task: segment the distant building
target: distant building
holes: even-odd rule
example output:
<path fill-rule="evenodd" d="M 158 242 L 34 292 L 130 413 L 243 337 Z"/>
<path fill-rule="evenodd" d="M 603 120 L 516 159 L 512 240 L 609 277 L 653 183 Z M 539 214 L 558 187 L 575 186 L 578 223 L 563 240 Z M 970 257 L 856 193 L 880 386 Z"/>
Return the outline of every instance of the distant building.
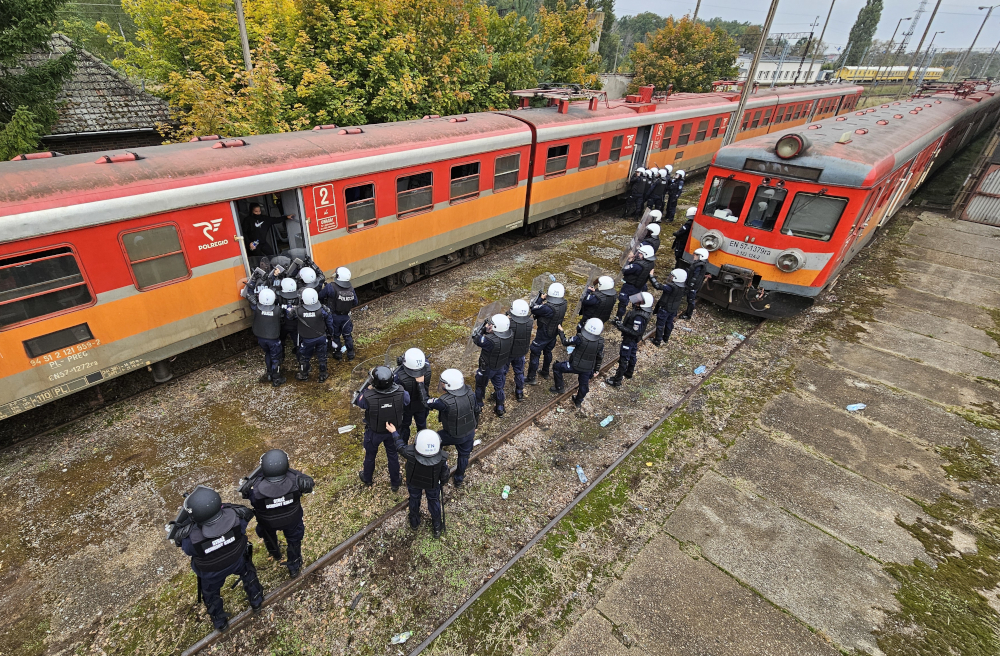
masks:
<path fill-rule="evenodd" d="M 171 121 L 168 103 L 138 88 L 122 75 L 90 53 L 80 49 L 75 70 L 64 84 L 57 98 L 59 117 L 50 134 L 42 138 L 43 148 L 67 154 L 134 148 L 160 144 L 164 140 L 157 128 L 158 124 L 167 124 Z M 51 40 L 53 53 L 36 53 L 26 56 L 25 63 L 30 66 L 39 65 L 49 58 L 71 50 L 72 42 L 66 37 L 57 33 Z"/>
<path fill-rule="evenodd" d="M 794 57 L 787 57 L 783 63 L 778 57 L 763 57 L 758 64 L 755 80 L 759 85 L 770 85 L 772 80 L 778 85 L 784 85 L 796 83 L 803 84 L 815 82 L 825 61 L 823 57 L 818 57 L 812 68 L 811 73 L 809 70 L 811 55 L 802 60 L 801 55 Z M 740 80 L 745 80 L 752 62 L 752 54 L 741 54 L 737 59 Z"/>

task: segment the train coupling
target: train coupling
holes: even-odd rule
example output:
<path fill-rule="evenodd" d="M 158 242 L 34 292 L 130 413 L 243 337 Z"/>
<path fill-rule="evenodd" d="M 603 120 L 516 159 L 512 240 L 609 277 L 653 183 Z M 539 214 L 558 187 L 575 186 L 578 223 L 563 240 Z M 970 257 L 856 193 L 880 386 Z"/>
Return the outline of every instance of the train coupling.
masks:
<path fill-rule="evenodd" d="M 717 282 L 732 289 L 745 289 L 751 286 L 756 275 L 752 269 L 739 267 L 729 264 L 723 264 L 716 278 Z"/>

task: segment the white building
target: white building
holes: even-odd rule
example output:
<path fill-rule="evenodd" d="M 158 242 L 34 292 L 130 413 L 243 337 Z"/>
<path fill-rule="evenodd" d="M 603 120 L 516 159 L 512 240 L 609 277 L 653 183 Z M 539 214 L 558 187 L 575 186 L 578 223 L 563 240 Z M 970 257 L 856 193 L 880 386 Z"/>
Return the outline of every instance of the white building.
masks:
<path fill-rule="evenodd" d="M 755 80 L 761 86 L 765 85 L 770 86 L 773 79 L 776 86 L 796 83 L 802 84 L 815 82 L 820 75 L 820 68 L 826 62 L 822 57 L 818 57 L 812 68 L 812 72 L 809 71 L 811 55 L 803 61 L 801 56 L 789 57 L 782 63 L 779 58 L 762 57 L 758 65 Z M 739 80 L 745 80 L 752 62 L 752 55 L 739 55 L 736 62 L 739 69 Z"/>

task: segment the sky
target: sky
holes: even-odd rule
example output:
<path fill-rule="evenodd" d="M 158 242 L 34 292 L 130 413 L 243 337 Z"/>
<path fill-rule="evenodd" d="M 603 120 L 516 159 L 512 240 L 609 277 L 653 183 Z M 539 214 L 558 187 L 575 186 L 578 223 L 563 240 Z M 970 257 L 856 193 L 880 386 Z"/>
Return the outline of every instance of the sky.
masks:
<path fill-rule="evenodd" d="M 928 39 L 937 31 L 944 30 L 934 41 L 934 46 L 949 49 L 968 48 L 987 11 L 978 11 L 976 2 L 942 0 Z M 803 4 L 792 0 L 781 0 L 772 25 L 772 32 L 808 32 L 819 14 L 819 24 L 815 29 L 818 36 L 829 9 L 829 0 Z M 698 16 L 706 19 L 718 16 L 726 20 L 750 21 L 762 25 L 770 4 L 769 0 L 703 0 Z M 836 0 L 824 40 L 830 45 L 830 52 L 846 44 L 850 30 L 865 0 Z M 615 0 L 615 15 L 632 15 L 646 11 L 678 17 L 693 11 L 697 0 Z M 912 16 L 920 0 L 885 0 L 881 19 L 875 39 L 889 40 L 899 19 Z M 993 12 L 976 45 L 977 51 L 981 46 L 992 50 L 1000 36 L 1000 6 Z M 910 49 L 915 48 L 926 26 L 936 0 L 928 0 L 926 10 L 920 17 L 910 41 Z M 899 30 L 900 35 L 907 30 L 905 20 Z"/>

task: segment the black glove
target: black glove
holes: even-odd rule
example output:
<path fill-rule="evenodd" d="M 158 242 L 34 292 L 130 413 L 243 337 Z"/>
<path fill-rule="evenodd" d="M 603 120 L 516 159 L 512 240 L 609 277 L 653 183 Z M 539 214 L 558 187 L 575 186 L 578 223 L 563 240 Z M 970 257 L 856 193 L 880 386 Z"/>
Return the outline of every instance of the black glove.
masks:
<path fill-rule="evenodd" d="M 249 522 L 254 517 L 255 513 L 253 509 L 249 507 L 241 505 L 234 505 L 231 506 L 237 515 L 241 520 Z"/>
<path fill-rule="evenodd" d="M 312 493 L 314 488 L 315 483 L 313 478 L 304 474 L 299 474 L 297 481 L 299 490 L 304 494 Z"/>

